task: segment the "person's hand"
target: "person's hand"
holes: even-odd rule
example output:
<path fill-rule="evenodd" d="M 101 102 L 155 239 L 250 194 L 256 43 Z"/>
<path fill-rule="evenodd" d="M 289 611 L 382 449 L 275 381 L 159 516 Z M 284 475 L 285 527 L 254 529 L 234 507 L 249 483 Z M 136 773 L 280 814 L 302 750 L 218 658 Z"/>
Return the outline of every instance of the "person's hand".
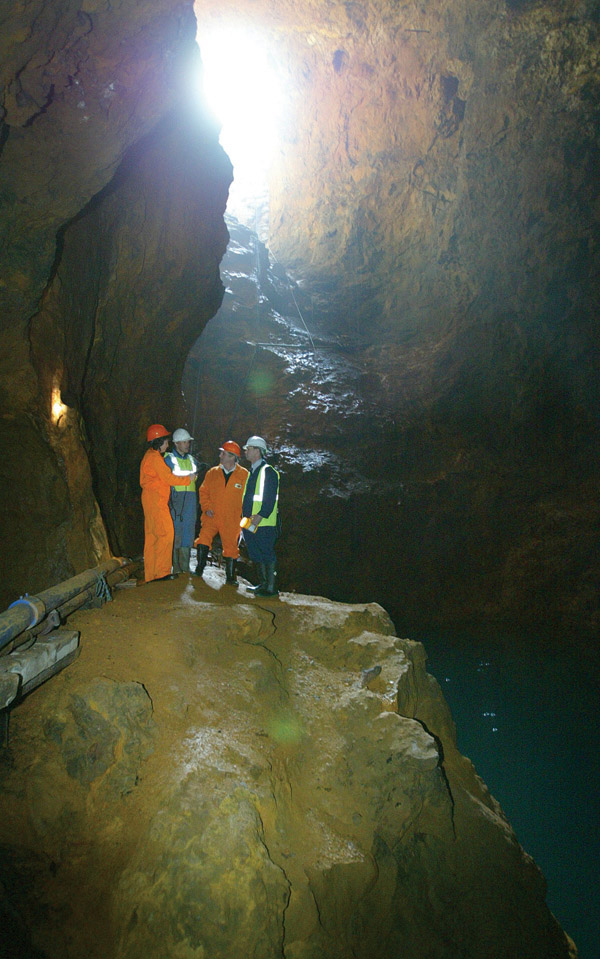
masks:
<path fill-rule="evenodd" d="M 209 509 L 210 510 L 206 510 L 206 516 L 210 518 L 214 517 L 214 511 Z"/>
<path fill-rule="evenodd" d="M 262 521 L 263 517 L 259 514 L 258 514 L 251 516 L 251 524 L 255 526 L 259 526 Z"/>

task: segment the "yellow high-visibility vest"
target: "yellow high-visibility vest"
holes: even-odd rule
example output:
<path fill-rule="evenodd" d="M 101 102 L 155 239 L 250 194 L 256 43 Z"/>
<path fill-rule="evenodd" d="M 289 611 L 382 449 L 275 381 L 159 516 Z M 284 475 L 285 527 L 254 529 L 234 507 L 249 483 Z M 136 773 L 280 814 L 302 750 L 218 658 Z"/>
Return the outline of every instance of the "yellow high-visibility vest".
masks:
<path fill-rule="evenodd" d="M 257 480 L 253 500 L 253 516 L 261 512 L 264 490 L 266 469 L 270 465 L 266 463 L 259 469 L 259 474 Z M 277 521 L 278 504 L 279 494 L 279 474 L 277 470 L 274 470 L 277 476 L 278 481 L 276 498 L 274 507 L 271 513 L 268 517 L 262 519 L 260 526 L 275 526 Z M 250 477 L 250 473 L 246 481 L 244 493 Z"/>
<path fill-rule="evenodd" d="M 189 454 L 182 456 L 173 450 L 166 454 L 165 459 L 167 462 L 171 457 L 174 458 L 181 470 L 197 471 L 198 468 L 194 457 Z M 177 491 L 196 492 L 196 481 L 192 481 L 187 485 L 178 485 L 171 488 Z M 171 465 L 175 465 L 172 460 L 171 461 Z"/>

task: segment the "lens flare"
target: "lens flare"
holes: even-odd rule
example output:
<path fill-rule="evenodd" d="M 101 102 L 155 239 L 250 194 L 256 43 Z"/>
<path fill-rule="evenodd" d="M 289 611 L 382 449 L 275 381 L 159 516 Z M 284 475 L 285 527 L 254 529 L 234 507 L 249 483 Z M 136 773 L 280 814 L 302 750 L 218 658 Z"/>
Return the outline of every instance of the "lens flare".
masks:
<path fill-rule="evenodd" d="M 274 56 L 253 32 L 236 27 L 205 25 L 199 22 L 198 38 L 203 66 L 203 94 L 210 107 L 222 125 L 220 136 L 221 144 L 231 159 L 234 169 L 234 180 L 230 193 L 228 212 L 247 222 L 249 209 L 255 204 L 263 204 L 268 193 L 267 184 L 268 174 L 279 140 L 279 125 L 283 114 L 284 98 L 281 76 L 278 72 Z"/>
<path fill-rule="evenodd" d="M 250 376 L 248 386 L 250 391 L 259 396 L 264 396 L 273 391 L 274 387 L 274 377 L 267 371 L 256 371 Z"/>
<path fill-rule="evenodd" d="M 304 736 L 304 732 L 303 725 L 300 719 L 296 716 L 289 714 L 287 715 L 281 715 L 272 717 L 268 727 L 269 735 L 279 744 L 283 746 L 291 746 L 299 744 L 302 740 Z"/>

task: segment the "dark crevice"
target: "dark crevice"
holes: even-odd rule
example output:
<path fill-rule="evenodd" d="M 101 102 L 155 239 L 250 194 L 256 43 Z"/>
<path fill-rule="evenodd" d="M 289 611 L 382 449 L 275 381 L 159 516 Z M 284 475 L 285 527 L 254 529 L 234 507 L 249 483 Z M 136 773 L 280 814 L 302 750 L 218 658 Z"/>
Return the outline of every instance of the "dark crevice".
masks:
<path fill-rule="evenodd" d="M 448 103 L 453 100 L 457 93 L 458 92 L 459 84 L 458 78 L 454 76 L 442 76 L 441 79 L 442 95 L 445 102 Z"/>
<path fill-rule="evenodd" d="M 154 714 L 154 706 L 152 697 L 147 687 L 143 682 L 139 682 L 139 684 L 147 695 L 150 702 L 152 714 Z"/>
<path fill-rule="evenodd" d="M 444 748 L 442 740 L 435 733 L 430 730 L 424 721 L 415 716 L 415 720 L 421 725 L 424 730 L 435 742 L 438 752 L 438 765 L 449 796 L 451 807 L 451 821 L 453 836 L 456 841 L 457 837 L 455 823 L 455 802 L 450 783 L 444 765 Z"/>
<path fill-rule="evenodd" d="M 283 664 L 275 652 L 264 642 L 257 642 L 242 640 L 246 644 L 256 647 L 263 648 L 276 663 L 283 678 Z M 256 604 L 258 608 L 270 615 L 272 620 L 272 631 L 271 636 L 274 636 L 277 631 L 276 618 L 276 613 L 265 607 Z M 290 695 L 283 681 L 275 675 L 275 677 L 283 693 L 289 699 Z"/>
<path fill-rule="evenodd" d="M 31 127 L 36 120 L 41 116 L 45 114 L 53 102 L 55 88 L 53 83 L 49 89 L 48 94 L 44 103 L 36 112 L 31 115 L 23 125 L 24 128 Z"/>
<path fill-rule="evenodd" d="M 261 825 L 262 833 L 258 838 L 264 849 L 269 860 L 275 867 L 281 871 L 287 885 L 287 895 L 284 903 L 282 915 L 282 938 L 280 956 L 284 959 L 286 954 L 285 950 L 286 930 L 286 915 L 291 898 L 292 884 L 283 866 L 272 857 L 271 853 L 266 841 L 266 834 L 264 822 L 259 810 L 255 807 Z"/>
<path fill-rule="evenodd" d="M 124 155 L 113 176 L 104 187 L 100 190 L 83 206 L 81 210 L 61 226 L 57 233 L 55 257 L 50 271 L 46 288 L 50 287 L 60 266 L 64 247 L 64 237 L 67 230 L 73 225 L 84 219 L 99 207 L 105 199 L 113 194 L 127 179 L 132 171 L 138 166 L 143 155 L 150 146 L 177 123 L 175 112 L 166 117 L 144 137 L 130 148 Z"/>
<path fill-rule="evenodd" d="M 3 150 L 8 139 L 10 131 L 10 125 L 0 120 L 0 157 L 2 156 Z"/>

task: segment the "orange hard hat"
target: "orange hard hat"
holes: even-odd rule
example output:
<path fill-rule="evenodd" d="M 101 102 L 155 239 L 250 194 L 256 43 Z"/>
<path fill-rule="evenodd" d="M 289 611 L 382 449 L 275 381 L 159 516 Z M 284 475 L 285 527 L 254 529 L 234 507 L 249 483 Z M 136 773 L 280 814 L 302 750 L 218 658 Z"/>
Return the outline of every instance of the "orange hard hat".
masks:
<path fill-rule="evenodd" d="M 165 437 L 170 435 L 169 431 L 165 429 L 165 427 L 160 424 L 154 424 L 149 426 L 147 430 L 147 441 L 150 442 L 161 437 Z"/>
<path fill-rule="evenodd" d="M 241 449 L 239 445 L 234 441 L 228 440 L 218 449 L 229 452 L 241 457 Z"/>

